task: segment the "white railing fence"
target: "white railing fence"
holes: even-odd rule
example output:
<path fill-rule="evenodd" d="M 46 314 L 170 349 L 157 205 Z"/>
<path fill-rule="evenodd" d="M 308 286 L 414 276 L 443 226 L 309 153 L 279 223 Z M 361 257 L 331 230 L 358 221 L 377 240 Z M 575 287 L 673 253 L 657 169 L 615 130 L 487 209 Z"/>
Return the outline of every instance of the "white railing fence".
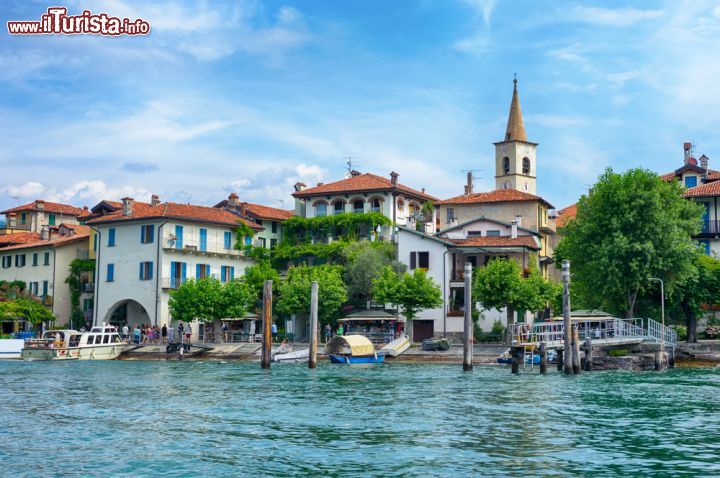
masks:
<path fill-rule="evenodd" d="M 659 323 L 650 319 L 647 320 L 647 330 L 644 326 L 644 319 L 615 319 L 598 321 L 574 322 L 573 327 L 578 327 L 580 339 L 602 340 L 609 341 L 627 339 L 640 339 L 661 342 L 663 337 L 666 343 L 674 346 L 677 341 L 676 331 L 668 327 L 664 327 Z M 523 323 L 514 324 L 513 331 L 513 340 L 520 343 L 560 342 L 564 341 L 564 322 L 541 322 L 530 325 Z"/>

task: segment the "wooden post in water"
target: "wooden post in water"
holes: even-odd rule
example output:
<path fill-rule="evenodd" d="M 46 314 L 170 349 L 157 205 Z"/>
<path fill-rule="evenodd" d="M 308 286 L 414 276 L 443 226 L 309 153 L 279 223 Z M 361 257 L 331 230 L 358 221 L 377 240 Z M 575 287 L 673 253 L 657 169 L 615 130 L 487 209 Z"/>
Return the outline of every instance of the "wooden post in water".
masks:
<path fill-rule="evenodd" d="M 592 343 L 591 338 L 587 338 L 584 344 L 585 368 L 586 371 L 592 371 L 593 366 L 593 362 Z"/>
<path fill-rule="evenodd" d="M 565 374 L 568 375 L 573 373 L 572 364 L 572 353 L 571 342 L 572 338 L 571 325 L 570 285 L 570 261 L 566 260 L 562 260 L 562 267 L 563 295 L 563 312 L 564 334 L 564 349 L 563 347 L 564 368 Z"/>
<path fill-rule="evenodd" d="M 578 327 L 573 327 L 572 332 L 573 337 L 572 342 L 572 351 L 573 356 L 572 359 L 572 369 L 574 374 L 581 374 L 580 352 L 579 329 Z"/>
<path fill-rule="evenodd" d="M 319 336 L 318 331 L 318 281 L 312 281 L 311 286 L 310 318 L 310 333 L 309 356 L 308 367 L 311 369 L 315 369 L 317 364 L 317 356 L 318 340 Z"/>
<path fill-rule="evenodd" d="M 556 364 L 558 372 L 562 372 L 564 367 L 564 350 L 562 349 L 557 349 L 557 364 Z"/>
<path fill-rule="evenodd" d="M 657 351 L 654 353 L 655 369 L 657 371 L 661 371 L 663 368 L 663 362 L 662 357 L 663 353 L 661 351 Z"/>
<path fill-rule="evenodd" d="M 668 353 L 668 367 L 671 368 L 675 368 L 675 349 L 673 346 Z"/>
<path fill-rule="evenodd" d="M 541 342 L 539 347 L 540 361 L 540 373 L 544 375 L 547 374 L 547 353 L 546 346 L 545 342 Z"/>
<path fill-rule="evenodd" d="M 261 367 L 264 369 L 269 369 L 271 364 L 271 345 L 272 337 L 271 333 L 272 321 L 272 280 L 266 280 L 264 284 L 263 295 L 263 335 L 262 350 Z"/>
<path fill-rule="evenodd" d="M 473 368 L 472 358 L 473 360 L 473 347 L 472 302 L 472 264 L 466 261 L 464 271 L 464 285 L 465 289 L 464 306 L 464 339 L 463 362 L 463 371 L 471 371 Z"/>
<path fill-rule="evenodd" d="M 519 372 L 520 364 L 521 360 L 525 360 L 522 352 L 522 348 L 515 346 L 511 347 L 511 370 L 512 374 L 518 374 Z"/>

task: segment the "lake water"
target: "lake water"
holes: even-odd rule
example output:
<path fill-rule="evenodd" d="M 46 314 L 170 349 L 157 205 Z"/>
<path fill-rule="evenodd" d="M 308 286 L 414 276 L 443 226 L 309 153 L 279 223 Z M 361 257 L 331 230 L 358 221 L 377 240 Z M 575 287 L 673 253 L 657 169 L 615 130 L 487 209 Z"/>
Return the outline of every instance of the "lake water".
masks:
<path fill-rule="evenodd" d="M 595 372 L 569 378 L 558 373 L 512 376 L 508 368 L 483 366 L 464 374 L 460 366 L 394 364 L 362 369 L 321 363 L 314 372 L 299 364 L 274 365 L 270 371 L 261 370 L 258 363 L 138 362 L 119 361 L 32 363 L 0 361 L 0 460 L 2 476 L 432 476 L 714 476 L 720 476 L 720 369 L 678 369 L 666 372 Z"/>

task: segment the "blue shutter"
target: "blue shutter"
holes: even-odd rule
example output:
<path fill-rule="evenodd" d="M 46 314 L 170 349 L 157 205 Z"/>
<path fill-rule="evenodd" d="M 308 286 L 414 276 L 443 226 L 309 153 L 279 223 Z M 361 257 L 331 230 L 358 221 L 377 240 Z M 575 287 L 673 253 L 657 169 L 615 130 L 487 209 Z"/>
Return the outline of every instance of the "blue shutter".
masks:
<path fill-rule="evenodd" d="M 246 235 L 245 238 L 245 245 L 251 245 L 252 243 L 252 238 L 248 235 Z"/>
<path fill-rule="evenodd" d="M 229 231 L 225 231 L 224 234 L 224 248 L 227 249 L 231 249 L 231 232 Z"/>
<path fill-rule="evenodd" d="M 109 281 L 113 281 L 114 279 L 114 264 L 107 264 L 107 276 L 106 280 Z"/>
<path fill-rule="evenodd" d="M 206 270 L 205 268 L 206 277 L 210 277 L 210 266 L 211 265 L 207 264 L 205 266 Z"/>
<path fill-rule="evenodd" d="M 171 288 L 177 287 L 176 278 L 177 267 L 177 263 L 174 261 L 170 263 L 171 272 L 170 270 L 170 282 Z"/>
<path fill-rule="evenodd" d="M 201 270 L 201 264 L 197 264 L 196 267 L 196 279 L 198 279 L 200 278 Z"/>
<path fill-rule="evenodd" d="M 220 275 L 221 282 L 226 282 L 226 266 L 221 266 L 221 277 Z"/>
<path fill-rule="evenodd" d="M 150 237 L 149 242 L 152 243 L 154 242 L 154 225 L 150 225 L 146 227 L 149 227 L 150 231 Z"/>
<path fill-rule="evenodd" d="M 187 265 L 184 261 L 181 265 L 181 277 L 183 284 L 186 280 L 187 276 Z"/>
<path fill-rule="evenodd" d="M 207 229 L 202 228 L 199 230 L 200 236 L 200 242 L 199 247 L 200 251 L 206 251 L 207 249 Z"/>
<path fill-rule="evenodd" d="M 144 243 L 145 232 L 146 226 L 142 225 L 144 226 L 141 226 L 140 235 L 140 243 Z"/>
<path fill-rule="evenodd" d="M 153 273 L 154 265 L 153 261 L 149 261 L 147 264 L 148 268 L 149 266 L 148 275 L 148 279 L 152 279 L 153 277 Z"/>
<path fill-rule="evenodd" d="M 229 280 L 232 281 L 234 280 L 234 266 L 230 266 L 229 269 L 230 269 Z"/>
<path fill-rule="evenodd" d="M 111 247 L 115 246 L 115 230 L 116 229 L 112 228 L 108 230 L 108 246 Z"/>
<path fill-rule="evenodd" d="M 181 249 L 183 248 L 183 226 L 179 225 L 176 225 L 175 228 L 176 244 L 176 248 Z"/>
<path fill-rule="evenodd" d="M 144 262 L 140 262 L 140 268 L 139 275 L 139 279 L 142 280 L 144 279 L 144 267 L 145 263 Z"/>

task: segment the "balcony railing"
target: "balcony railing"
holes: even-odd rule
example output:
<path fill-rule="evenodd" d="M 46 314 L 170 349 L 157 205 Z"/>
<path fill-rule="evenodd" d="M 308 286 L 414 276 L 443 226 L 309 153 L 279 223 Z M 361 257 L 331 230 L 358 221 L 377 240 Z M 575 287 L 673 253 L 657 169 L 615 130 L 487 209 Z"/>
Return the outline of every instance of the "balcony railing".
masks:
<path fill-rule="evenodd" d="M 720 220 L 705 220 L 702 225 L 701 234 L 716 234 L 720 233 Z"/>

